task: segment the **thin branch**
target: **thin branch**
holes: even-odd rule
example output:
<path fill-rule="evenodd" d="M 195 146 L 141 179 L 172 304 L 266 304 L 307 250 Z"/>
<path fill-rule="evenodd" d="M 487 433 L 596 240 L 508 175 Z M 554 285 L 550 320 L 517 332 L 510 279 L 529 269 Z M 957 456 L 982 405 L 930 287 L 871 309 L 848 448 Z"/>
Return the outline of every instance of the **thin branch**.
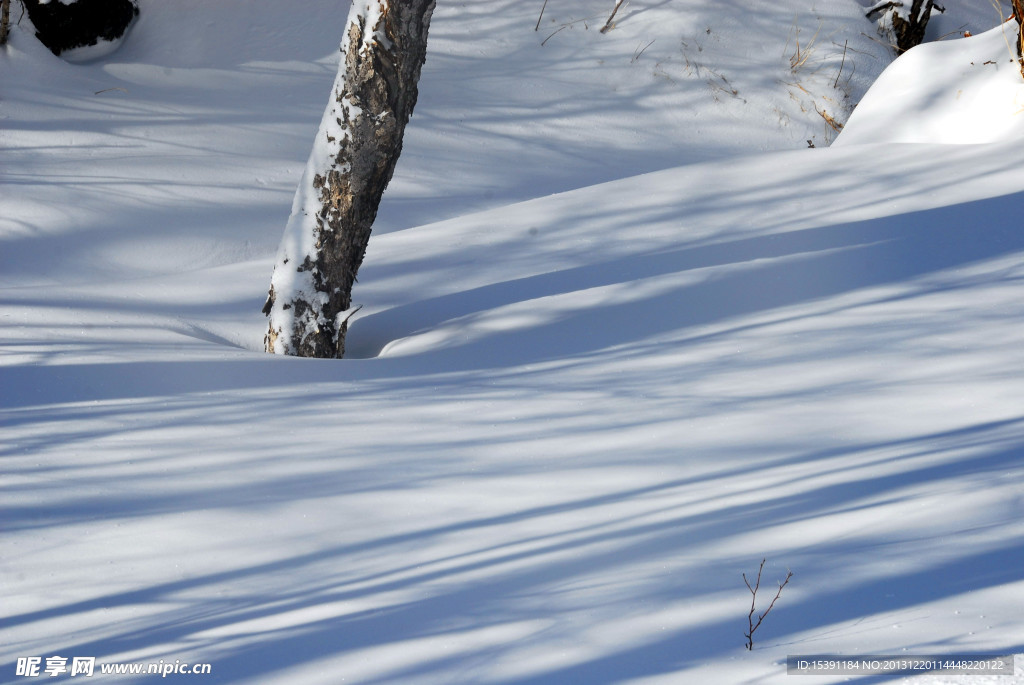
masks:
<path fill-rule="evenodd" d="M 653 39 L 641 49 L 638 49 L 635 53 L 631 61 L 632 64 L 638 61 L 643 52 L 654 43 L 656 39 Z"/>
<path fill-rule="evenodd" d="M 569 21 L 563 24 L 546 38 L 541 44 L 542 47 L 548 40 L 559 32 L 565 29 L 574 27 L 576 24 L 583 23 L 585 27 L 589 28 L 587 21 L 596 17 L 591 16 L 589 17 L 585 17 Z"/>
<path fill-rule="evenodd" d="M 362 309 L 364 305 L 362 304 L 348 312 L 341 321 L 339 328 L 347 323 L 351 317 L 358 313 Z"/>
<path fill-rule="evenodd" d="M 600 33 L 604 34 L 605 33 L 612 29 L 615 25 L 613 22 L 614 18 L 620 7 L 623 4 L 624 0 L 616 0 L 616 3 L 611 14 L 608 19 L 604 26 L 600 29 Z"/>
<path fill-rule="evenodd" d="M 861 31 L 861 35 L 881 45 L 892 49 L 896 49 L 897 47 L 895 44 L 883 41 L 879 39 L 869 35 Z"/>
<path fill-rule="evenodd" d="M 542 41 L 541 46 L 544 46 L 548 40 L 561 31 L 568 27 L 568 25 L 563 25 L 555 31 Z"/>
<path fill-rule="evenodd" d="M 753 617 L 756 612 L 756 594 L 759 588 L 762 571 L 767 559 L 762 559 L 759 569 L 755 585 L 752 587 L 744 572 L 742 575 L 744 581 L 752 596 L 750 612 L 748 614 L 748 632 L 744 634 L 747 639 L 747 646 L 748 650 L 752 650 L 753 643 L 752 638 L 753 634 L 756 629 L 753 622 Z"/>
<path fill-rule="evenodd" d="M 859 50 L 855 48 L 849 48 L 845 48 L 850 52 L 851 52 L 865 56 L 874 58 L 875 56 L 871 53 L 864 50 Z M 832 40 L 832 45 L 838 48 L 838 43 Z M 866 35 L 865 33 L 861 35 Z"/>
<path fill-rule="evenodd" d="M 791 571 L 787 571 L 787 576 L 783 582 L 779 584 L 779 588 L 776 595 L 773 599 L 768 608 L 761 614 L 760 614 L 757 622 L 754 626 L 754 631 L 758 628 L 763 620 L 771 610 L 778 599 L 781 595 L 782 590 L 786 586 L 793 575 Z"/>
<path fill-rule="evenodd" d="M 766 559 L 762 559 L 757 576 L 756 580 L 753 587 L 745 574 L 741 574 L 745 583 L 752 596 L 750 612 L 748 614 L 748 632 L 743 635 L 747 638 L 747 650 L 753 650 L 753 635 L 768 614 L 772 609 L 779 598 L 783 589 L 788 583 L 794 574 L 787 569 L 787 575 L 784 581 L 780 583 L 777 593 L 766 610 L 762 614 L 757 614 L 756 609 L 756 595 L 759 589 L 762 574 Z M 756 614 L 758 617 L 756 623 L 753 619 Z"/>
<path fill-rule="evenodd" d="M 834 89 L 838 87 L 838 81 L 842 73 L 845 63 L 845 59 L 847 50 L 848 40 L 844 42 L 844 48 L 843 55 L 840 68 L 836 78 L 833 85 Z"/>
<path fill-rule="evenodd" d="M 548 0 L 544 0 L 535 28 L 535 31 L 538 31 L 544 11 L 545 11 L 546 5 Z"/>

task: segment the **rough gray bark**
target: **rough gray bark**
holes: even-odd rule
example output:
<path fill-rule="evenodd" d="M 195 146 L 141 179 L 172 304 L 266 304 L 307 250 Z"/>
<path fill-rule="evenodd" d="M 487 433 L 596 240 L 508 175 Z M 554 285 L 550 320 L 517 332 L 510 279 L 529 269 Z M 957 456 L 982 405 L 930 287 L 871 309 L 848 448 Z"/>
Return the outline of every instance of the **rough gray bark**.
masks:
<path fill-rule="evenodd" d="M 893 0 L 889 2 L 878 3 L 867 11 L 866 16 L 870 19 L 876 14 L 880 15 L 879 23 L 891 36 L 894 41 L 893 46 L 898 56 L 911 48 L 922 43 L 924 39 L 927 26 L 933 9 L 944 13 L 944 8 L 935 4 L 934 0 L 927 0 L 927 4 L 921 7 L 925 0 L 913 0 L 907 18 L 902 17 L 897 9 L 904 6 L 903 0 Z"/>
<path fill-rule="evenodd" d="M 892 25 L 896 40 L 896 51 L 898 55 L 923 42 L 928 22 L 934 6 L 934 0 L 928 0 L 922 9 L 923 0 L 913 0 L 908 16 L 905 20 L 897 11 L 893 10 Z"/>
<path fill-rule="evenodd" d="M 10 0 L 0 0 L 0 45 L 6 44 L 9 30 L 10 16 L 10 10 L 9 8 Z"/>
<path fill-rule="evenodd" d="M 271 317 L 264 344 L 268 352 L 320 358 L 343 357 L 352 287 L 364 256 L 381 197 L 392 176 L 402 148 L 403 134 L 418 97 L 417 84 L 426 53 L 427 34 L 435 0 L 356 0 L 349 15 L 338 79 L 300 188 L 279 254 L 264 313 Z"/>

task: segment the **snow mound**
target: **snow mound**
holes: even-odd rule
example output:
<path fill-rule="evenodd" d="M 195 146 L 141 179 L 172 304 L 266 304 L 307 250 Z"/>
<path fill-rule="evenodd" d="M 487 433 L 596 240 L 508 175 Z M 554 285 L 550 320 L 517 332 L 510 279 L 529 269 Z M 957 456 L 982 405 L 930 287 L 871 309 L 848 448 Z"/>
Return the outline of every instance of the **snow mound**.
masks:
<path fill-rule="evenodd" d="M 832 145 L 871 143 L 920 143 L 975 144 L 1024 137 L 1024 85 L 1012 46 L 1016 38 L 1017 24 L 1011 21 L 977 36 L 956 40 L 923 44 L 907 52 L 884 71 L 851 116 L 845 128 Z"/>

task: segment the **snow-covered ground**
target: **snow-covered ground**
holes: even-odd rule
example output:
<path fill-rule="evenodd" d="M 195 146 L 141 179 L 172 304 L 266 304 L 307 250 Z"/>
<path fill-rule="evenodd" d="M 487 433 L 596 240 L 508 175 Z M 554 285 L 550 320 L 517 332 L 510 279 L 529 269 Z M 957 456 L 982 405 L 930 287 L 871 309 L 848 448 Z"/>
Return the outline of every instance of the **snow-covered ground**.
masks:
<path fill-rule="evenodd" d="M 935 39 L 893 63 L 859 0 L 763 3 L 634 0 L 620 9 L 615 30 L 600 34 L 612 0 L 548 2 L 514 0 L 438 3 L 418 106 L 357 287 L 347 361 L 294 360 L 262 354 L 263 304 L 280 235 L 332 81 L 347 6 L 310 0 L 298 11 L 273 0 L 142 0 L 139 20 L 116 52 L 70 64 L 49 54 L 23 19 L 0 57 L 0 579 L 0 682 L 16 682 L 19 657 L 95 657 L 98 663 L 211 663 L 203 682 L 452 684 L 785 683 L 787 655 L 1017 654 L 1017 676 L 913 676 L 908 683 L 1024 683 L 1024 232 L 1024 85 L 1010 48 L 1014 29 L 987 0 L 953 3 L 929 27 Z M 750 577 L 766 558 L 759 611 L 790 569 L 794 576 L 745 650 Z M 844 682 L 850 676 L 800 676 L 800 684 Z M 154 678 L 99 675 L 121 683 Z"/>

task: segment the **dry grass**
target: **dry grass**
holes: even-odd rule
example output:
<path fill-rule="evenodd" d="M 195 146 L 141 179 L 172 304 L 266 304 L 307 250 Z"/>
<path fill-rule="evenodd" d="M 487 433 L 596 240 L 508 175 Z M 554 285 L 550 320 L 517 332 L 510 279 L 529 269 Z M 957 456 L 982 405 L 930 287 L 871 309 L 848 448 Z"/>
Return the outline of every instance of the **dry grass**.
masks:
<path fill-rule="evenodd" d="M 825 110 L 819 110 L 815 105 L 815 110 L 832 130 L 838 133 L 843 129 L 843 124 L 839 122 Z"/>
<path fill-rule="evenodd" d="M 797 18 L 795 18 L 787 39 L 786 45 L 784 49 L 784 53 L 788 52 L 790 43 L 795 41 L 795 50 L 789 58 L 790 68 L 794 73 L 806 67 L 814 52 L 816 47 L 816 42 L 822 26 L 820 21 L 817 29 L 809 41 L 802 45 L 801 42 L 801 29 L 798 24 Z"/>

